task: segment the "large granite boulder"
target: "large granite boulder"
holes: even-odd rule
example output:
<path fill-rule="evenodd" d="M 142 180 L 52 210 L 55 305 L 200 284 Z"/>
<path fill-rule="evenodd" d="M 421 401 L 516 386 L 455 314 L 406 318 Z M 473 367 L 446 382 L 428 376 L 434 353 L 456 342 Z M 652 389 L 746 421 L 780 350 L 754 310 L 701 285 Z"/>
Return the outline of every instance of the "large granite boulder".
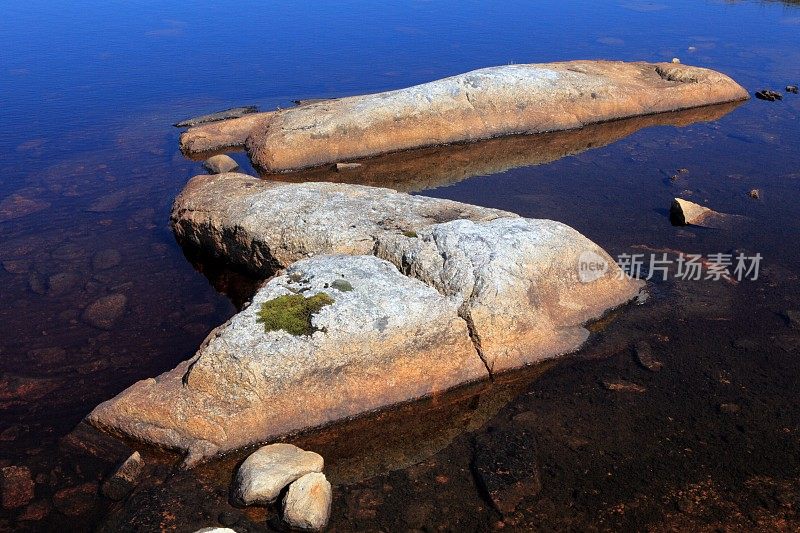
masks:
<path fill-rule="evenodd" d="M 157 378 L 139 381 L 115 398 L 98 406 L 87 418 L 96 427 L 188 453 L 187 465 L 222 452 L 423 396 L 489 376 L 472 343 L 466 322 L 458 316 L 457 305 L 423 282 L 401 274 L 391 263 L 372 256 L 320 256 L 299 261 L 264 285 L 253 298 L 252 304 L 209 335 L 194 358 Z M 281 330 L 266 316 L 288 297 L 301 300 L 323 294 L 327 304 L 300 319 L 308 319 L 309 334 Z"/>
<path fill-rule="evenodd" d="M 235 174 L 194 177 L 175 202 L 171 221 L 180 240 L 234 261 L 265 278 L 278 272 L 254 296 L 252 304 L 210 334 L 194 358 L 157 378 L 142 381 L 97 407 L 87 419 L 99 428 L 188 452 L 188 464 L 212 455 L 428 395 L 505 370 L 548 359 L 577 349 L 589 335 L 583 324 L 636 296 L 643 283 L 628 278 L 602 249 L 575 230 L 554 221 L 523 219 L 512 213 L 370 187 L 326 183 L 282 184 Z M 588 260 L 595 267 L 587 277 L 581 268 Z"/>
<path fill-rule="evenodd" d="M 198 132 L 188 131 L 181 137 L 181 147 L 185 153 L 242 145 L 243 139 L 254 166 L 264 172 L 283 172 L 421 147 L 480 140 L 506 135 L 575 129 L 586 125 L 637 116 L 747 99 L 749 94 L 729 77 L 708 69 L 668 63 L 593 61 L 572 61 L 559 63 L 509 65 L 486 68 L 404 89 L 325 101 L 264 114 L 243 117 L 230 125 L 222 122 Z"/>

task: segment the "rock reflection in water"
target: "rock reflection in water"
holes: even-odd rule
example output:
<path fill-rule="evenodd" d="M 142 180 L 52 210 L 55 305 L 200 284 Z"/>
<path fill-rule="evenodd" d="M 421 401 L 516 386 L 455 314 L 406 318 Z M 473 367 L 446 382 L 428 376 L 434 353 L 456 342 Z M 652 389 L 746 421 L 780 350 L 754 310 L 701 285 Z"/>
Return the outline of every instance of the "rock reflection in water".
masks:
<path fill-rule="evenodd" d="M 393 153 L 359 161 L 360 165 L 337 169 L 335 164 L 302 171 L 279 174 L 263 174 L 262 178 L 298 183 L 320 181 L 350 183 L 391 188 L 403 192 L 415 192 L 454 184 L 474 176 L 494 174 L 521 167 L 546 164 L 559 159 L 616 142 L 644 128 L 655 126 L 670 126 L 683 127 L 699 122 L 717 121 L 741 104 L 730 103 L 675 112 L 657 114 L 586 126 L 580 129 L 541 134 L 510 136 L 472 143 L 456 144 Z"/>

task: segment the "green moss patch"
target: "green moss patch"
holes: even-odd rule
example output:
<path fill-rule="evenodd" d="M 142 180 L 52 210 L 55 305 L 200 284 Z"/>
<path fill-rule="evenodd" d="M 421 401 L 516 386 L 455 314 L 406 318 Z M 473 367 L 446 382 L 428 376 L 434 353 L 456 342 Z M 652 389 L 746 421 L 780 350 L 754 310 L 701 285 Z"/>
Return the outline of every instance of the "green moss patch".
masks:
<path fill-rule="evenodd" d="M 414 231 L 409 230 L 407 231 L 403 231 L 403 235 L 409 238 L 417 238 L 418 236 L 416 232 Z"/>
<path fill-rule="evenodd" d="M 331 282 L 330 287 L 335 289 L 341 292 L 349 292 L 353 290 L 353 286 L 346 280 L 342 279 L 338 279 Z"/>
<path fill-rule="evenodd" d="M 310 335 L 317 330 L 311 323 L 312 316 L 326 306 L 335 302 L 327 293 L 319 293 L 307 298 L 301 294 L 294 294 L 281 296 L 263 303 L 259 312 L 257 321 L 264 324 L 265 332 L 282 330 L 294 335 Z"/>

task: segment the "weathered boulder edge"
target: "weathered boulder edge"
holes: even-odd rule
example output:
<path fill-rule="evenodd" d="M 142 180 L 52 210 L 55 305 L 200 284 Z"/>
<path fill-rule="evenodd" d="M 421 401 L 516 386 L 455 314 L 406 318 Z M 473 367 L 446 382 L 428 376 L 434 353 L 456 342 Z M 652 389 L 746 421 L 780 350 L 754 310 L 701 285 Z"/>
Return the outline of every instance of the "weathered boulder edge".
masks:
<path fill-rule="evenodd" d="M 279 173 L 417 148 L 490 139 L 507 135 L 540 133 L 575 129 L 591 124 L 748 99 L 748 92 L 728 76 L 712 70 L 680 64 L 607 61 L 572 61 L 554 63 L 509 65 L 485 68 L 411 87 L 380 93 L 335 99 L 190 129 L 181 136 L 181 149 L 187 154 L 245 146 L 255 167 L 263 173 Z"/>

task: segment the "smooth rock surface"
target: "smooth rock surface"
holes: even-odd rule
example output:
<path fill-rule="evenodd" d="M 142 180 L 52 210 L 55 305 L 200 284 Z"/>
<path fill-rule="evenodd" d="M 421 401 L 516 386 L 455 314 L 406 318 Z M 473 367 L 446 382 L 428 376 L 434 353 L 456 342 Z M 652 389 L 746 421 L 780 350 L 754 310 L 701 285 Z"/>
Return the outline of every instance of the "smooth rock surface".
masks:
<path fill-rule="evenodd" d="M 306 531 L 321 531 L 327 525 L 330 514 L 332 495 L 331 485 L 323 473 L 311 473 L 303 476 L 291 484 L 283 502 L 283 519 L 290 527 Z"/>
<path fill-rule="evenodd" d="M 100 429 L 188 452 L 187 465 L 222 452 L 423 396 L 487 377 L 487 372 L 470 339 L 466 322 L 458 316 L 457 305 L 420 281 L 402 275 L 391 263 L 371 256 L 319 256 L 294 263 L 283 275 L 273 278 L 256 293 L 251 305 L 209 335 L 195 357 L 157 378 L 139 381 L 115 398 L 98 406 L 88 417 L 88 421 Z M 311 317 L 317 330 L 311 336 L 294 336 L 281 330 L 267 332 L 257 318 L 262 304 L 283 295 L 302 294 L 308 297 L 324 291 L 335 301 Z M 334 287 L 338 280 L 346 280 L 353 289 L 343 291 Z"/>
<path fill-rule="evenodd" d="M 238 163 L 228 155 L 222 154 L 218 154 L 207 159 L 202 165 L 212 174 L 218 174 L 230 172 L 238 168 Z"/>
<path fill-rule="evenodd" d="M 324 466 L 324 459 L 319 455 L 310 451 L 305 451 L 291 444 L 278 443 L 262 447 L 247 458 L 238 469 L 235 484 L 235 494 L 238 500 L 245 505 L 270 503 L 278 497 L 283 488 L 298 479 L 308 474 L 321 472 Z"/>
<path fill-rule="evenodd" d="M 328 254 L 372 254 L 379 234 L 414 232 L 430 225 L 457 219 L 488 220 L 503 217 L 518 217 L 512 213 L 445 200 L 409 195 L 387 189 L 331 183 L 286 184 L 279 182 L 262 180 L 248 175 L 232 174 L 202 175 L 194 177 L 175 200 L 172 210 L 171 223 L 178 239 L 182 243 L 219 256 L 257 275 L 269 276 L 275 271 L 309 255 Z"/>
<path fill-rule="evenodd" d="M 408 88 L 368 95 L 348 97 L 277 111 L 269 118 L 256 124 L 246 137 L 245 143 L 254 166 L 263 172 L 282 172 L 420 147 L 478 140 L 513 134 L 545 132 L 578 128 L 588 124 L 706 105 L 748 99 L 747 92 L 727 76 L 707 69 L 668 63 L 632 63 L 605 61 L 574 61 L 558 63 L 507 65 L 482 69 Z M 194 147 L 187 134 L 180 143 L 185 152 L 192 152 Z M 217 144 L 231 146 L 243 136 L 239 134 Z"/>

